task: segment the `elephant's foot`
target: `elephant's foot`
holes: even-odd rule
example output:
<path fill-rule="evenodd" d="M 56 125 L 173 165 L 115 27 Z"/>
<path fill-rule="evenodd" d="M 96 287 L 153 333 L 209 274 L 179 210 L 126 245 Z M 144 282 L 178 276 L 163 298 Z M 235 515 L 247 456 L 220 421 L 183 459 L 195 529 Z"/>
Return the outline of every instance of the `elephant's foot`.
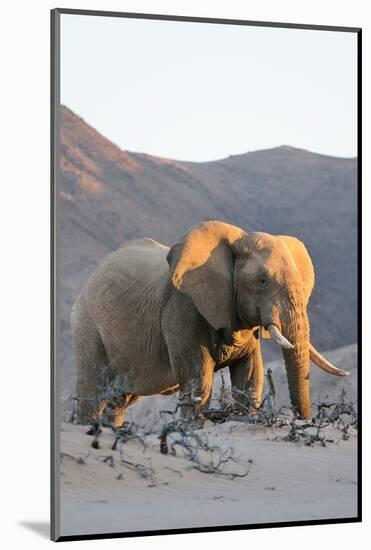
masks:
<path fill-rule="evenodd" d="M 91 428 L 87 431 L 87 435 L 96 436 L 100 434 L 101 430 L 100 426 L 102 417 L 107 404 L 105 400 L 100 400 L 98 407 L 92 407 L 92 411 L 89 418 L 89 424 L 92 424 Z"/>
<path fill-rule="evenodd" d="M 92 436 L 96 436 L 100 434 L 101 432 L 100 424 L 97 420 L 92 426 L 86 433 L 88 435 Z"/>

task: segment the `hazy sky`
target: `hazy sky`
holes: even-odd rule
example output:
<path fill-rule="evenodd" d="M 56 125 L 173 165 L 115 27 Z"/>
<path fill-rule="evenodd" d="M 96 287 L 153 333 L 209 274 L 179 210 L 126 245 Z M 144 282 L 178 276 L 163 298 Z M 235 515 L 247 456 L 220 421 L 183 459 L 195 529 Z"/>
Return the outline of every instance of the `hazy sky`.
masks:
<path fill-rule="evenodd" d="M 356 155 L 356 34 L 348 33 L 177 22 L 71 15 L 63 14 L 61 20 L 61 101 L 103 134 L 124 149 L 183 160 L 204 161 L 285 144 L 331 155 L 348 157 Z"/>

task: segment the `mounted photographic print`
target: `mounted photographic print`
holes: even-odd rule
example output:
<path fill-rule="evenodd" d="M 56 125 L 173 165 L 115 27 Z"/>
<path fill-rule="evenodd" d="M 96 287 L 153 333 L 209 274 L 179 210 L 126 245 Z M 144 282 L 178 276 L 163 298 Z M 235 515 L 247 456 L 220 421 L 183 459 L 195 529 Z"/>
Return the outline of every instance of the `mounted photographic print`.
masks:
<path fill-rule="evenodd" d="M 361 29 L 351 28 L 59 9 L 52 13 L 52 539 L 64 540 L 360 521 L 360 276 L 360 81 Z"/>

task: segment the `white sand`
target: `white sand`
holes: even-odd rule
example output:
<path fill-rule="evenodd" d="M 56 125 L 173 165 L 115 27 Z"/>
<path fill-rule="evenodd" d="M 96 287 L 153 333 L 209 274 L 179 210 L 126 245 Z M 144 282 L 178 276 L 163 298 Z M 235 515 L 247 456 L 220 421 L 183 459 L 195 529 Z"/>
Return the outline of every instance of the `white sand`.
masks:
<path fill-rule="evenodd" d="M 224 448 L 231 446 L 249 469 L 247 477 L 233 479 L 202 473 L 194 469 L 193 464 L 180 456 L 160 455 L 159 442 L 155 436 L 147 437 L 148 444 L 153 446 L 144 452 L 140 442 L 130 441 L 123 446 L 123 455 L 126 460 L 152 467 L 154 474 L 148 479 L 142 478 L 139 473 L 120 463 L 120 452 L 111 450 L 113 439 L 107 428 L 100 438 L 101 448 L 96 450 L 91 447 L 92 437 L 85 434 L 86 428 L 63 423 L 61 434 L 63 452 L 74 457 L 62 456 L 61 481 L 62 534 L 76 534 L 194 527 L 350 517 L 356 516 L 356 436 L 354 431 L 348 441 L 342 441 L 338 429 L 334 435 L 336 443 L 323 446 L 308 447 L 301 444 L 273 440 L 277 435 L 281 438 L 284 434 L 282 429 L 260 427 L 233 422 L 205 427 L 211 440 Z M 238 464 L 229 467 L 235 471 L 243 471 L 244 465 Z M 108 456 L 113 456 L 113 467 L 102 461 Z M 81 457 L 86 464 L 77 463 Z"/>
<path fill-rule="evenodd" d="M 225 464 L 226 471 L 242 472 L 249 468 L 247 477 L 234 479 L 198 472 L 190 461 L 183 458 L 181 449 L 177 450 L 177 456 L 159 454 L 159 438 L 155 435 L 146 436 L 146 452 L 139 441 L 130 441 L 122 446 L 122 458 L 153 469 L 153 474 L 146 478 L 122 462 L 119 450 L 112 451 L 113 437 L 110 429 L 104 429 L 99 439 L 101 448 L 97 450 L 91 447 L 92 437 L 85 434 L 87 428 L 66 423 L 61 425 L 61 449 L 63 453 L 61 467 L 61 529 L 63 535 L 168 529 L 353 517 L 357 515 L 357 432 L 350 427 L 350 438 L 343 441 L 341 431 L 326 427 L 326 436 L 335 440 L 324 448 L 317 442 L 314 447 L 282 441 L 289 428 L 269 428 L 234 422 L 216 425 L 208 422 L 200 433 L 206 435 L 211 443 L 219 445 L 223 449 L 232 448 L 242 464 Z M 312 397 L 315 402 L 318 395 L 334 397 L 344 387 L 351 398 L 355 399 L 356 383 L 356 346 L 349 346 L 328 355 L 337 365 L 352 370 L 352 376 L 347 378 L 332 377 L 315 369 L 312 379 Z M 159 411 L 163 409 L 174 409 L 176 397 L 155 396 L 151 398 L 144 398 L 130 408 L 128 418 L 141 426 L 141 432 L 158 430 L 161 423 Z M 287 393 L 287 382 L 282 362 L 272 365 L 280 404 Z M 221 378 L 217 375 L 214 396 L 218 395 Z M 109 456 L 113 456 L 113 467 L 102 461 Z"/>

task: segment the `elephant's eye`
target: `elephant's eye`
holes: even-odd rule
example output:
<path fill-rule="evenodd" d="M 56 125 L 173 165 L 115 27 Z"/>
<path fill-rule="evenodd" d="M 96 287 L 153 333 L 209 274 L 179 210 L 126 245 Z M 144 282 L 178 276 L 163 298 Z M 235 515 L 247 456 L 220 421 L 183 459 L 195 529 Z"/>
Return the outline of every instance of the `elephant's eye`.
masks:
<path fill-rule="evenodd" d="M 259 287 L 262 288 L 262 289 L 267 287 L 269 283 L 268 279 L 265 277 L 263 276 L 259 278 Z"/>

